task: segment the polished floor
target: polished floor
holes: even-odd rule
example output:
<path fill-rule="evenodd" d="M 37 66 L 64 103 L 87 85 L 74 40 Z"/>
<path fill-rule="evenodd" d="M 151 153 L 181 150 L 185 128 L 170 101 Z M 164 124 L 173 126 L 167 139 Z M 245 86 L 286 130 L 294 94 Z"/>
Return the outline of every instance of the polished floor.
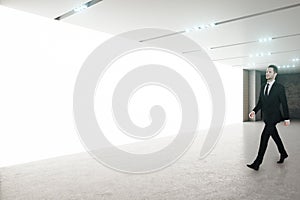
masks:
<path fill-rule="evenodd" d="M 300 121 L 292 121 L 291 126 L 287 127 L 279 124 L 277 127 L 290 157 L 281 166 L 275 162 L 280 158 L 275 145 L 271 138 L 262 166 L 258 172 L 247 168 L 246 164 L 252 162 L 257 152 L 260 134 L 264 126 L 262 122 L 249 122 L 226 126 L 223 131 L 220 141 L 210 155 L 204 159 L 199 160 L 201 133 L 188 152 L 174 164 L 158 172 L 140 175 L 126 174 L 114 171 L 103 166 L 90 157 L 87 153 L 72 155 L 19 165 L 0 169 L 1 177 L 1 200 L 30 199 L 36 200 L 45 199 L 75 199 L 106 199 L 127 200 L 142 199 L 157 200 L 166 199 L 179 200 L 186 199 L 251 200 L 259 199 L 264 200 L 295 200 L 300 199 Z"/>

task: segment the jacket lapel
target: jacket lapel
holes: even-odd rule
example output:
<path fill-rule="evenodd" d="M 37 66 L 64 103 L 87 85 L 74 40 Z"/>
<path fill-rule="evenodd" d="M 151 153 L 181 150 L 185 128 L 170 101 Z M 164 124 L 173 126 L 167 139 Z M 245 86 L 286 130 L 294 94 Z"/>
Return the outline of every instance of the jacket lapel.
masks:
<path fill-rule="evenodd" d="M 277 85 L 276 81 L 275 81 L 272 86 L 269 92 L 269 96 L 271 96 L 274 92 L 274 90 L 276 90 Z"/>

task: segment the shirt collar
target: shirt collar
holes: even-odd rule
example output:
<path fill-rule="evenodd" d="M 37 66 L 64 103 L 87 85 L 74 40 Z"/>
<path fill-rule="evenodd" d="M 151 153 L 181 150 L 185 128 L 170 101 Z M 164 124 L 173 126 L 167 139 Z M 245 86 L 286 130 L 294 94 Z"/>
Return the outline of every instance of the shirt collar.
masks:
<path fill-rule="evenodd" d="M 268 86 L 272 86 L 274 84 L 275 80 L 275 78 L 273 81 L 269 82 L 266 83 L 270 85 Z"/>

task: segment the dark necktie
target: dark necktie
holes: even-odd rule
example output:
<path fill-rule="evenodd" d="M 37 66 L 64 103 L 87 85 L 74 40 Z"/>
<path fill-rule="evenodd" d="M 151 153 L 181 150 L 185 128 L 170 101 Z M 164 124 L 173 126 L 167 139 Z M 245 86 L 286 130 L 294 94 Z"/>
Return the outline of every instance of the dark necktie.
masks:
<path fill-rule="evenodd" d="M 269 96 L 268 95 L 269 84 L 268 83 L 265 91 L 265 96 Z"/>

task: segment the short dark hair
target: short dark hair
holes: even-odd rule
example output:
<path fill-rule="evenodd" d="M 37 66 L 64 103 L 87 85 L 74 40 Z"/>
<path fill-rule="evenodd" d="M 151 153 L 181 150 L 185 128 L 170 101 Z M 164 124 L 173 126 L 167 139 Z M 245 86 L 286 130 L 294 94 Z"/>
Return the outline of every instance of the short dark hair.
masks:
<path fill-rule="evenodd" d="M 269 65 L 268 68 L 273 68 L 274 73 L 278 73 L 278 67 L 275 65 Z"/>

